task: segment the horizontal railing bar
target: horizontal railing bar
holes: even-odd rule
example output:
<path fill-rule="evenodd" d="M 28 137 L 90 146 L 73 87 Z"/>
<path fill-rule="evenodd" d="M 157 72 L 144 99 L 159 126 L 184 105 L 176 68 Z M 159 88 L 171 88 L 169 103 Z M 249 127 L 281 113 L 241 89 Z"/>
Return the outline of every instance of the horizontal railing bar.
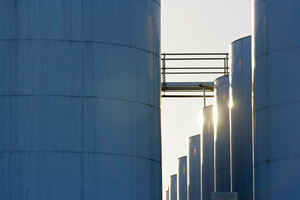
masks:
<path fill-rule="evenodd" d="M 162 53 L 162 55 L 229 55 L 229 53 Z"/>
<path fill-rule="evenodd" d="M 167 98 L 203 98 L 204 96 L 204 95 L 163 95 L 160 97 Z M 205 98 L 212 98 L 215 96 L 213 95 L 206 95 L 205 94 Z"/>
<path fill-rule="evenodd" d="M 165 68 L 161 68 L 162 70 L 165 69 L 165 70 L 169 69 L 173 70 L 182 69 L 190 69 L 188 70 L 197 69 L 228 69 L 230 68 L 218 67 L 169 67 Z"/>
<path fill-rule="evenodd" d="M 228 58 L 223 57 L 225 58 L 216 57 L 218 58 L 163 58 L 160 60 L 225 60 Z"/>
<path fill-rule="evenodd" d="M 224 71 L 222 72 L 163 72 L 160 74 L 224 74 L 225 73 Z M 227 73 L 228 73 L 230 72 L 226 72 Z"/>

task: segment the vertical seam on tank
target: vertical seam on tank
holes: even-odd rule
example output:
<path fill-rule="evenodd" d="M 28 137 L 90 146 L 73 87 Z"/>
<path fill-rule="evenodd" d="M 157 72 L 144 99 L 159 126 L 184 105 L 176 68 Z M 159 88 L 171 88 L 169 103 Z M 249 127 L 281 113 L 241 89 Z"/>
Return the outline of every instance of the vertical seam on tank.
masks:
<path fill-rule="evenodd" d="M 268 142 L 267 140 L 268 146 L 267 154 L 268 156 L 267 163 L 266 168 L 267 166 L 267 172 L 266 177 L 267 175 L 267 179 L 268 189 L 270 186 L 270 163 L 270 130 L 269 126 L 270 116 L 269 111 L 270 113 L 269 106 L 270 99 L 269 88 L 270 84 L 269 83 L 269 60 L 268 62 L 269 57 L 268 52 L 269 48 L 268 39 L 268 23 L 269 19 L 268 10 L 268 1 L 266 0 L 266 38 L 266 66 L 267 78 L 266 76 L 267 82 L 267 103 L 268 107 L 267 112 L 267 136 Z M 270 192 L 268 190 L 266 195 L 267 199 L 268 200 L 271 198 L 268 193 Z"/>
<path fill-rule="evenodd" d="M 214 161 L 213 163 L 214 167 L 213 165 L 214 170 L 213 177 L 213 187 L 214 185 L 213 189 L 215 193 L 216 191 L 216 142 L 215 138 L 217 129 L 217 125 L 214 120 L 214 138 L 213 136 L 214 140 L 213 138 L 214 146 Z M 215 105 L 214 109 L 217 109 L 217 100 L 216 96 L 217 94 L 216 90 L 216 86 L 214 86 L 215 90 L 214 88 L 214 107 Z"/>
<path fill-rule="evenodd" d="M 82 73 L 81 71 L 82 79 L 82 99 L 81 103 L 82 115 L 81 117 L 82 121 L 82 144 L 81 149 L 82 147 L 81 160 L 81 196 L 82 200 L 84 200 L 84 167 L 83 162 L 84 156 L 83 158 L 84 144 L 84 95 L 85 97 L 84 90 L 84 55 L 83 51 L 84 45 L 83 28 L 83 10 L 84 12 L 83 5 L 83 0 L 81 0 L 81 41 L 81 56 L 82 61 L 81 66 Z"/>
<path fill-rule="evenodd" d="M 252 164 L 251 162 L 252 172 L 252 199 L 255 199 L 256 194 L 255 191 L 255 169 L 254 165 L 255 161 L 255 131 L 254 122 L 257 120 L 254 120 L 254 111 L 255 113 L 254 104 L 254 80 L 255 72 L 254 68 L 256 64 L 255 57 L 256 55 L 255 50 L 256 52 L 255 46 L 254 44 L 256 40 L 255 27 L 255 14 L 257 7 L 253 2 L 252 5 L 252 26 L 251 35 L 252 33 L 251 40 L 251 44 L 250 42 L 251 48 L 251 60 L 250 58 L 251 64 L 251 129 L 252 127 L 251 134 L 251 156 Z"/>
<path fill-rule="evenodd" d="M 230 124 L 229 113 L 229 108 L 230 110 L 229 101 L 229 91 L 230 89 L 229 78 L 228 76 L 227 87 L 227 96 L 226 103 L 228 108 L 227 111 L 227 119 L 228 117 L 227 123 L 228 121 L 227 126 L 228 135 L 227 133 L 228 140 L 227 138 L 228 143 L 227 148 L 229 148 L 227 152 L 229 151 L 228 157 L 227 172 L 228 172 L 227 179 L 227 188 L 226 186 L 227 191 L 230 191 L 231 187 L 230 189 L 230 180 L 231 182 L 230 177 L 230 127 L 229 122 Z"/>
<path fill-rule="evenodd" d="M 233 150 L 232 139 L 233 138 L 232 131 L 232 119 L 231 121 L 232 115 L 232 106 L 230 106 L 230 102 L 233 102 L 232 95 L 232 75 L 233 71 L 232 67 L 233 65 L 231 61 L 231 65 L 230 68 L 231 72 L 229 76 L 230 76 L 229 79 L 229 148 L 230 154 L 229 165 L 230 187 L 230 192 L 233 192 L 233 172 L 232 170 L 233 166 L 233 162 L 232 161 L 233 155 L 232 148 Z M 230 48 L 231 52 L 232 52 L 232 45 Z M 232 55 L 231 53 L 231 57 L 230 60 L 232 59 Z"/>
<path fill-rule="evenodd" d="M 200 191 L 201 189 L 200 195 L 201 193 L 200 199 L 203 199 L 203 167 L 204 157 L 206 157 L 202 155 L 205 155 L 204 150 L 206 149 L 202 147 L 206 146 L 205 147 L 207 146 L 203 145 L 204 136 L 204 132 L 206 132 L 206 125 L 207 124 L 203 123 L 202 127 L 201 142 L 199 143 L 203 144 L 200 146 L 202 146 L 200 155 L 201 155 L 200 161 L 201 160 L 200 168 L 201 184 L 200 182 L 201 186 Z M 205 110 L 203 106 L 202 118 L 205 114 Z"/>
<path fill-rule="evenodd" d="M 236 134 L 232 134 L 232 106 L 228 107 L 230 108 L 229 113 L 230 111 L 230 119 L 229 117 L 230 123 L 230 152 L 231 156 L 230 163 L 230 174 L 231 182 L 230 184 L 231 188 L 231 192 L 232 192 L 238 188 L 233 188 L 234 184 L 232 183 L 234 182 L 233 177 L 233 160 L 232 162 L 233 155 L 233 151 L 232 153 L 233 148 L 233 144 L 232 141 L 234 137 L 236 142 Z M 233 102 L 232 91 L 233 93 L 232 86 L 234 69 L 233 64 L 234 66 L 233 61 L 231 61 L 231 71 L 230 76 L 231 76 L 230 80 L 229 92 L 229 96 L 231 103 Z M 235 149 L 235 159 L 237 159 L 237 152 Z M 231 60 L 234 60 L 233 59 L 233 55 L 231 55 Z M 232 46 L 231 48 L 231 53 L 232 51 Z"/>

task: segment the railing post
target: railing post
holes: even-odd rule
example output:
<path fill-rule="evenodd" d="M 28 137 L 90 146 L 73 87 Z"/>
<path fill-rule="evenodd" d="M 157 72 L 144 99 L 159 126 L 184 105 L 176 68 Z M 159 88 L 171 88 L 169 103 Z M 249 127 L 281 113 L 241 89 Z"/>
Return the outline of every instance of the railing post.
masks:
<path fill-rule="evenodd" d="M 226 55 L 225 65 L 226 73 L 225 75 L 228 75 L 229 70 L 228 67 L 228 52 Z"/>
<path fill-rule="evenodd" d="M 203 87 L 203 97 L 204 103 L 204 107 L 206 107 L 206 100 L 205 87 Z"/>
<path fill-rule="evenodd" d="M 162 65 L 162 76 L 163 74 L 162 78 L 162 82 L 163 90 L 165 90 L 166 82 L 165 84 L 166 80 L 166 76 L 165 71 L 166 65 L 165 54 L 163 54 L 163 57 L 162 62 L 163 60 Z"/>
<path fill-rule="evenodd" d="M 224 75 L 226 75 L 226 58 L 224 58 Z"/>

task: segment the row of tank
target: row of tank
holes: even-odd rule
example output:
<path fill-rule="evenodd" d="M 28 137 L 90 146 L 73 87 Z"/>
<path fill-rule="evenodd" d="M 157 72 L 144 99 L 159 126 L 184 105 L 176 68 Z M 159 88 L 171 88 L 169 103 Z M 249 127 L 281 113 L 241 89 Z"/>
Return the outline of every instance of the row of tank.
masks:
<path fill-rule="evenodd" d="M 215 82 L 215 107 L 209 106 L 204 108 L 203 114 L 204 120 L 201 139 L 197 139 L 199 152 L 201 148 L 201 158 L 198 154 L 198 163 L 192 164 L 191 151 L 188 155 L 187 180 L 181 180 L 181 172 L 179 167 L 178 199 L 201 200 L 210 200 L 210 192 L 238 192 L 238 200 L 296 200 L 300 198 L 300 145 L 298 145 L 300 138 L 299 132 L 300 128 L 300 95 L 299 91 L 300 77 L 300 14 L 299 10 L 300 1 L 294 0 L 288 0 L 284 2 L 276 0 L 253 0 L 253 25 L 252 42 L 250 37 L 243 38 L 232 43 L 230 55 L 230 75 L 218 78 Z M 187 182 L 187 195 L 181 198 L 181 181 Z M 170 200 L 176 199 L 174 183 L 171 176 Z M 198 182 L 194 184 L 190 173 L 197 166 Z M 197 194 L 192 193 L 190 189 L 196 185 L 197 189 Z"/>
<path fill-rule="evenodd" d="M 178 159 L 178 175 L 172 175 L 170 178 L 170 191 L 167 191 L 167 199 L 173 200 L 177 199 L 182 200 L 201 200 L 210 200 L 212 192 L 238 192 L 239 199 L 252 199 L 252 141 L 251 137 L 252 133 L 251 120 L 251 36 L 237 40 L 231 44 L 231 57 L 230 62 L 231 72 L 229 76 L 224 76 L 216 79 L 214 83 L 215 91 L 215 105 L 207 106 L 203 108 L 203 119 L 202 134 L 193 136 L 189 138 L 188 156 L 185 156 Z"/>

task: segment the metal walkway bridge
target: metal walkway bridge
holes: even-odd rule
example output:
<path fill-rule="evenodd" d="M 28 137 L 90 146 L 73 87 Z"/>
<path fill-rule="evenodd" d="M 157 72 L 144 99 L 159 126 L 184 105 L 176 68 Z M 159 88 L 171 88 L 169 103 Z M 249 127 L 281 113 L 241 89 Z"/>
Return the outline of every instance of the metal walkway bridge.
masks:
<path fill-rule="evenodd" d="M 228 53 L 162 53 L 161 56 L 162 65 L 161 70 L 161 88 L 162 92 L 161 96 L 164 97 L 192 98 L 193 97 L 213 97 L 214 85 L 214 79 L 222 75 L 229 75 L 228 59 Z M 208 76 L 209 81 L 200 81 L 204 79 L 203 75 L 204 76 Z M 197 78 L 197 81 L 188 82 L 193 75 L 193 79 Z M 192 92 L 200 92 L 200 94 L 189 94 Z M 174 92 L 179 92 L 175 95 Z"/>

